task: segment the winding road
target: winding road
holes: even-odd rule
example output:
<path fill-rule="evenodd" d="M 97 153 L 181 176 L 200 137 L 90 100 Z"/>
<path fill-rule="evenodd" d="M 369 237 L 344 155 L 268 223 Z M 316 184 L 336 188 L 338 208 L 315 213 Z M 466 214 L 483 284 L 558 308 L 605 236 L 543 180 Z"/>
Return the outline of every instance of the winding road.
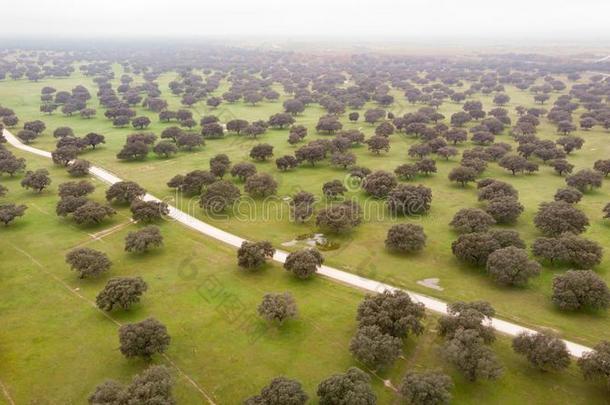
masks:
<path fill-rule="evenodd" d="M 208 224 L 170 205 L 169 210 L 169 217 L 196 231 L 235 247 L 240 247 L 244 239 Z M 375 280 L 369 279 L 331 267 L 324 265 L 318 270 L 318 274 L 343 284 L 371 292 L 381 292 L 385 290 L 395 291 L 401 289 Z M 443 301 L 428 296 L 402 289 L 415 301 L 423 303 L 428 310 L 442 314 L 447 314 L 447 303 Z M 535 330 L 497 318 L 491 318 L 490 325 L 499 332 L 511 336 L 515 336 L 523 332 L 535 333 Z M 5 129 L 4 136 L 11 145 L 21 150 L 47 158 L 51 158 L 51 152 L 38 149 L 22 143 L 15 136 Z M 124 180 L 97 166 L 90 167 L 90 173 L 108 184 L 113 184 Z M 568 340 L 564 340 L 571 355 L 578 358 L 592 349 Z M 277 250 L 273 259 L 280 263 L 285 263 L 288 252 Z M 146 194 L 143 199 L 147 201 L 161 201 L 151 194 Z"/>

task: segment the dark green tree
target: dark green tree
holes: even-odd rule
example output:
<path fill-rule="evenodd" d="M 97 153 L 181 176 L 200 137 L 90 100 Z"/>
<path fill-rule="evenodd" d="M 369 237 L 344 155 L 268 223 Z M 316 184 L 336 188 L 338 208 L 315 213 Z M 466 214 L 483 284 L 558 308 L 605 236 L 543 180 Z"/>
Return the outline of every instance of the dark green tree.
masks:
<path fill-rule="evenodd" d="M 520 249 L 513 246 L 499 249 L 491 253 L 488 258 L 486 265 L 487 272 L 495 282 L 505 285 L 518 286 L 524 286 L 530 278 L 540 274 L 541 267 L 538 262 L 529 259 L 527 253 L 524 249 Z"/>
<path fill-rule="evenodd" d="M 265 294 L 262 301 L 257 308 L 258 314 L 264 319 L 271 323 L 275 323 L 281 325 L 288 319 L 295 318 L 297 315 L 297 308 L 296 303 L 292 294 L 288 292 L 282 293 L 269 293 Z"/>
<path fill-rule="evenodd" d="M 420 373 L 412 372 L 408 372 L 403 379 L 399 388 L 399 392 L 402 397 L 406 399 L 409 404 L 418 405 L 448 405 L 451 401 L 451 391 L 454 385 L 450 377 L 445 374 L 438 372 L 426 372 Z"/>
<path fill-rule="evenodd" d="M 44 169 L 38 169 L 35 171 L 30 171 L 26 172 L 25 177 L 21 181 L 21 186 L 26 189 L 31 189 L 38 193 L 40 193 L 52 183 L 48 170 Z"/>
<path fill-rule="evenodd" d="M 169 214 L 168 204 L 161 201 L 145 201 L 137 199 L 131 203 L 130 208 L 132 213 L 132 217 L 135 221 L 147 223 L 157 221 Z"/>
<path fill-rule="evenodd" d="M 106 192 L 106 200 L 112 203 L 112 202 L 120 204 L 129 204 L 133 202 L 133 201 L 142 197 L 146 194 L 146 190 L 138 185 L 137 183 L 130 181 L 122 181 L 112 184 Z"/>
<path fill-rule="evenodd" d="M 23 205 L 18 205 L 10 203 L 5 204 L 0 204 L 0 221 L 6 226 L 15 219 L 24 215 L 27 208 L 27 206 Z"/>
<path fill-rule="evenodd" d="M 83 278 L 93 276 L 97 276 L 109 270 L 112 264 L 107 255 L 105 253 L 92 249 L 83 247 L 81 248 L 75 248 L 66 254 L 66 261 L 71 267 L 71 269 L 79 273 L 79 278 Z"/>
<path fill-rule="evenodd" d="M 301 279 L 305 279 L 311 277 L 323 263 L 324 259 L 322 255 L 317 249 L 312 248 L 310 249 L 303 249 L 295 252 L 291 252 L 287 257 L 284 266 L 285 269 Z"/>
<path fill-rule="evenodd" d="M 235 202 L 240 198 L 241 194 L 240 190 L 235 185 L 228 181 L 224 180 L 220 180 L 213 183 L 208 186 L 201 195 L 200 200 L 200 206 L 211 213 L 220 213 L 226 211 L 226 209 L 232 207 Z"/>
<path fill-rule="evenodd" d="M 561 310 L 577 310 L 585 308 L 598 309 L 607 309 L 610 305 L 610 290 L 603 279 L 591 270 L 570 270 L 563 274 L 555 276 L 553 280 L 553 293 L 552 300 Z"/>
<path fill-rule="evenodd" d="M 73 213 L 73 217 L 76 223 L 80 225 L 93 225 L 101 223 L 105 219 L 116 214 L 115 210 L 108 206 L 100 204 L 94 201 L 88 201 L 78 207 Z"/>
<path fill-rule="evenodd" d="M 248 269 L 255 269 L 260 267 L 265 263 L 267 259 L 271 259 L 275 253 L 275 250 L 269 241 L 262 241 L 254 242 L 244 241 L 241 246 L 237 251 L 238 265 L 243 268 Z"/>
<path fill-rule="evenodd" d="M 96 297 L 96 304 L 101 310 L 108 311 L 112 311 L 116 309 L 129 310 L 131 306 L 139 302 L 142 294 L 147 291 L 148 287 L 141 277 L 116 277 L 109 280 L 102 291 Z"/>
<path fill-rule="evenodd" d="M 486 231 L 497 222 L 494 219 L 491 215 L 480 209 L 476 208 L 463 208 L 456 213 L 449 225 L 453 227 L 457 232 L 462 233 L 482 232 Z"/>
<path fill-rule="evenodd" d="M 512 340 L 512 344 L 513 350 L 517 353 L 525 356 L 530 363 L 536 368 L 542 371 L 558 371 L 564 369 L 570 365 L 570 355 L 567 349 L 565 342 L 551 333 L 547 332 L 533 333 L 522 332 Z"/>
<path fill-rule="evenodd" d="M 155 354 L 161 353 L 165 352 L 171 340 L 166 327 L 160 322 L 153 318 L 149 318 L 143 321 L 124 325 L 120 327 L 119 331 L 120 351 L 126 358 L 139 357 L 149 359 Z"/>
<path fill-rule="evenodd" d="M 539 209 L 534 218 L 534 225 L 546 235 L 553 236 L 557 236 L 567 232 L 575 234 L 579 234 L 585 231 L 587 226 L 589 226 L 589 221 L 584 213 L 567 202 L 559 201 L 541 203 Z"/>
<path fill-rule="evenodd" d="M 359 205 L 355 202 L 345 202 L 338 205 L 334 205 L 330 207 L 320 210 L 316 216 L 316 226 L 317 226 L 330 232 L 337 233 L 345 232 L 360 224 L 362 219 L 362 211 Z"/>
<path fill-rule="evenodd" d="M 125 251 L 129 252 L 142 253 L 161 246 L 163 245 L 163 238 L 158 227 L 150 225 L 152 226 L 147 226 L 137 231 L 129 232 L 125 239 Z"/>
<path fill-rule="evenodd" d="M 388 231 L 385 243 L 386 248 L 392 250 L 400 252 L 409 253 L 416 252 L 422 250 L 425 246 L 427 238 L 422 227 L 420 225 L 412 224 L 395 224 Z"/>
<path fill-rule="evenodd" d="M 375 405 L 377 401 L 376 396 L 371 385 L 371 380 L 368 374 L 356 367 L 352 367 L 346 371 L 346 373 L 332 375 L 319 384 L 317 390 L 320 405 L 351 405 L 355 404 L 362 405 Z"/>
<path fill-rule="evenodd" d="M 376 369 L 382 369 L 392 364 L 402 352 L 402 343 L 401 339 L 382 332 L 378 326 L 360 326 L 356 334 L 350 342 L 350 352 L 360 361 L 369 367 Z"/>
<path fill-rule="evenodd" d="M 264 387 L 259 394 L 247 399 L 244 403 L 246 405 L 302 405 L 306 404 L 308 400 L 308 396 L 303 389 L 300 382 L 281 376 L 273 379 L 268 386 Z"/>
<path fill-rule="evenodd" d="M 383 292 L 375 295 L 367 295 L 358 308 L 357 318 L 360 327 L 369 326 L 377 326 L 383 334 L 387 334 L 399 338 L 405 338 L 410 334 L 420 335 L 424 329 L 422 321 L 425 316 L 425 309 L 423 304 L 414 302 L 406 292 L 399 290 L 391 292 L 387 290 Z"/>

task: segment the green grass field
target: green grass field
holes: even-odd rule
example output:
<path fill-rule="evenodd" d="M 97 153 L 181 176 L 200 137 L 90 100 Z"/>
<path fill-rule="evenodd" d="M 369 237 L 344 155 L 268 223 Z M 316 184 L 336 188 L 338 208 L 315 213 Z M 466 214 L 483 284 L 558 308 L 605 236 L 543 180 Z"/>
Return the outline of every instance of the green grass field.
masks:
<path fill-rule="evenodd" d="M 539 325 L 555 329 L 566 337 L 587 344 L 593 344 L 599 340 L 600 331 L 610 332 L 608 313 L 567 314 L 557 311 L 550 302 L 552 276 L 565 269 L 545 267 L 541 276 L 522 289 L 510 289 L 496 286 L 479 270 L 461 264 L 451 255 L 450 244 L 458 236 L 447 227 L 454 213 L 462 207 L 478 207 L 475 186 L 462 188 L 448 181 L 447 174 L 459 161 L 455 159 L 449 161 L 437 160 L 439 173 L 413 181 L 432 188 L 433 200 L 431 212 L 423 218 L 389 218 L 382 201 L 370 201 L 359 189 L 348 192 L 348 198 L 356 198 L 365 204 L 372 219 L 348 234 L 332 238 L 340 245 L 340 249 L 325 253 L 329 264 L 373 278 L 451 301 L 458 300 L 485 299 L 491 301 L 502 317 L 527 325 Z M 164 185 L 174 175 L 196 169 L 207 169 L 209 157 L 225 152 L 233 162 L 249 161 L 248 152 L 253 145 L 262 142 L 273 144 L 275 156 L 293 153 L 295 148 L 286 142 L 288 130 L 272 130 L 255 141 L 231 135 L 221 140 L 210 140 L 200 152 L 182 152 L 172 159 L 160 159 L 152 155 L 144 162 L 121 162 L 115 157 L 128 134 L 134 132 L 133 128 L 115 129 L 99 109 L 97 118 L 90 120 L 56 114 L 45 116 L 38 111 L 40 89 L 47 84 L 61 90 L 69 90 L 78 84 L 84 84 L 95 94 L 95 88 L 90 78 L 75 75 L 67 79 L 46 80 L 36 83 L 24 81 L 7 81 L 0 83 L 3 104 L 15 109 L 21 120 L 43 119 L 49 130 L 34 143 L 36 147 L 53 150 L 55 140 L 50 134 L 57 126 L 69 125 L 80 135 L 93 131 L 106 135 L 107 144 L 99 150 L 85 153 L 83 157 L 112 171 L 120 176 L 138 182 L 156 195 L 221 228 L 250 239 L 268 239 L 277 246 L 296 237 L 316 230 L 314 221 L 300 226 L 289 221 L 286 204 L 260 204 L 243 206 L 239 216 L 228 218 L 210 218 L 198 207 L 196 199 L 182 198 Z M 529 245 L 540 234 L 531 223 L 539 203 L 551 200 L 557 188 L 565 186 L 564 179 L 544 165 L 538 174 L 514 176 L 492 163 L 483 175 L 510 182 L 519 190 L 521 203 L 527 208 L 516 225 L 510 227 L 519 231 Z M 294 171 L 283 173 L 277 170 L 273 162 L 257 163 L 257 170 L 270 172 L 279 183 L 278 200 L 301 189 L 312 192 L 322 198 L 321 183 L 333 179 L 344 179 L 347 172 L 331 167 L 326 161 L 313 167 L 303 166 Z M 418 221 L 423 225 L 428 237 L 428 246 L 421 254 L 407 257 L 386 252 L 383 243 L 388 229 L 393 222 Z M 283 95 L 279 102 L 264 102 L 253 107 L 244 103 L 222 104 L 218 109 L 209 109 L 200 102 L 193 109 L 195 118 L 207 114 L 216 114 L 225 122 L 235 117 L 251 120 L 268 118 L 272 114 L 282 110 Z M 590 217 L 591 225 L 585 235 L 607 247 L 610 243 L 609 222 L 602 219 L 601 209 L 610 199 L 606 183 L 602 188 L 588 194 L 578 206 Z M 355 150 L 359 164 L 374 169 L 393 170 L 397 165 L 410 161 L 406 150 L 417 140 L 396 134 L 392 136 L 392 147 L 388 155 L 374 156 L 363 146 Z M 607 130 L 577 131 L 586 141 L 583 149 L 572 154 L 569 159 L 578 169 L 590 167 L 595 160 L 608 157 Z M 297 123 L 309 127 L 308 140 L 326 137 L 315 133 L 314 126 L 323 110 L 315 105 L 297 118 Z M 507 93 L 513 98 L 507 107 L 515 121 L 515 105 L 533 106 L 532 95 L 507 85 Z M 171 95 L 166 85 L 175 77 L 166 73 L 158 80 L 164 96 L 170 103 L 170 109 L 180 108 L 179 99 Z M 394 92 L 397 102 L 389 109 L 397 115 L 416 110 L 420 105 L 408 105 L 400 93 Z M 169 124 L 159 122 L 155 115 L 138 107 L 138 114 L 148 115 L 154 123 L 148 129 L 158 134 Z M 444 291 L 434 290 L 415 284 L 419 280 L 437 276 Z M 538 132 L 541 138 L 556 139 L 555 129 L 544 120 Z M 363 122 L 350 123 L 343 117 L 344 128 L 361 128 L 368 136 L 375 128 Z M 461 109 L 460 104 L 446 102 L 438 110 L 446 116 Z M 610 283 L 608 256 L 595 270 Z M 492 107 L 491 96 L 476 95 L 488 109 Z M 508 135 L 500 135 L 496 140 L 514 144 Z M 216 93 L 221 94 L 229 85 L 224 82 Z M 473 145 L 467 143 L 459 147 L 461 151 Z M 89 104 L 97 106 L 95 97 Z"/>
<path fill-rule="evenodd" d="M 255 392 L 274 376 L 288 371 L 301 380 L 311 393 L 320 378 L 355 364 L 347 350 L 347 345 L 355 326 L 355 309 L 363 294 L 319 278 L 304 283 L 296 280 L 278 266 L 272 265 L 255 274 L 244 273 L 237 268 L 233 249 L 173 223 L 161 223 L 166 245 L 163 249 L 142 255 L 123 253 L 123 238 L 138 225 L 129 224 L 128 210 L 122 209 L 111 221 L 94 228 L 78 228 L 71 221 L 58 218 L 54 212 L 57 184 L 69 180 L 63 170 L 52 167 L 46 160 L 28 157 L 31 167 L 49 167 L 53 178 L 52 190 L 38 195 L 22 190 L 16 179 L 6 181 L 13 199 L 29 206 L 27 216 L 2 231 L 2 261 L 3 321 L 8 334 L 2 334 L 3 361 L 11 366 L 5 369 L 2 378 L 17 402 L 37 403 L 46 399 L 50 403 L 81 403 L 96 384 L 106 378 L 126 379 L 146 366 L 146 362 L 125 360 L 118 350 L 117 325 L 90 304 L 110 276 L 139 274 L 150 286 L 140 305 L 130 311 L 110 314 L 117 322 L 126 323 L 154 316 L 166 324 L 172 337 L 168 356 L 220 403 L 227 403 Z M 290 322 L 280 329 L 269 327 L 256 315 L 256 306 L 265 292 L 287 290 L 294 294 L 300 309 L 299 319 Z M 77 246 L 87 246 L 107 252 L 114 264 L 109 274 L 100 278 L 80 280 L 64 262 L 64 253 Z M 183 379 L 178 379 L 177 394 L 180 403 L 202 403 L 199 394 Z M 91 236 L 122 224 L 127 225 L 96 240 Z M 96 181 L 95 199 L 103 199 L 104 185 Z M 379 389 L 380 396 L 390 394 Z"/>
<path fill-rule="evenodd" d="M 55 215 L 56 185 L 68 179 L 65 171 L 31 155 L 15 152 L 27 159 L 29 168 L 48 167 L 54 180 L 50 191 L 38 195 L 20 189 L 19 177 L 0 179 L 10 189 L 7 200 L 28 204 L 26 216 L 0 232 L 3 243 L 0 251 L 1 277 L 3 333 L 0 342 L 3 364 L 0 377 L 16 403 L 80 403 L 105 377 L 126 380 L 146 366 L 143 362 L 125 360 L 118 350 L 117 326 L 89 303 L 111 275 L 141 275 L 150 285 L 142 303 L 130 312 L 111 315 L 121 324 L 154 316 L 167 325 L 173 339 L 167 355 L 219 403 L 235 403 L 255 393 L 273 377 L 282 373 L 300 380 L 312 398 L 319 380 L 356 364 L 346 347 L 356 327 L 354 315 L 363 293 L 317 278 L 303 283 L 291 277 L 275 264 L 255 274 L 246 274 L 237 269 L 234 250 L 171 222 L 160 225 L 167 242 L 162 250 L 141 256 L 123 253 L 124 234 L 138 225 L 127 225 L 96 241 L 90 235 L 128 222 L 127 209 L 99 228 L 81 228 Z M 481 299 L 490 301 L 501 317 L 526 325 L 551 327 L 565 337 L 591 346 L 610 333 L 608 313 L 561 313 L 551 305 L 551 278 L 563 269 L 545 267 L 542 275 L 523 289 L 500 288 L 490 282 L 482 271 L 459 264 L 453 257 L 449 246 L 456 236 L 447 225 L 458 208 L 479 206 L 474 185 L 464 189 L 448 182 L 447 173 L 459 163 L 437 160 L 438 173 L 416 180 L 433 189 L 432 209 L 425 218 L 391 220 L 381 202 L 370 202 L 359 189 L 348 193 L 384 216 L 366 222 L 348 235 L 332 238 L 341 248 L 324 253 L 329 264 L 372 278 L 451 301 Z M 44 134 L 33 146 L 53 151 L 55 140 L 50 133 L 58 126 L 71 126 L 79 136 L 93 131 L 106 135 L 107 144 L 95 151 L 85 153 L 82 157 L 142 186 L 154 194 L 219 227 L 247 238 L 271 240 L 276 247 L 302 234 L 316 231 L 314 222 L 298 226 L 272 208 L 267 212 L 259 203 L 245 222 L 242 217 L 210 218 L 192 201 L 177 198 L 164 183 L 176 174 L 208 167 L 209 157 L 226 152 L 233 162 L 247 161 L 250 148 L 260 141 L 273 144 L 276 156 L 293 153 L 295 148 L 286 142 L 288 130 L 271 130 L 258 140 L 248 140 L 231 135 L 221 140 L 210 140 L 200 152 L 185 152 L 165 161 L 152 155 L 144 162 L 124 163 L 114 157 L 134 128 L 114 129 L 98 107 L 98 117 L 90 120 L 56 114 L 45 116 L 38 111 L 40 89 L 47 84 L 63 91 L 82 83 L 94 94 L 96 89 L 91 79 L 76 74 L 69 78 L 30 82 L 22 80 L 0 82 L 0 101 L 16 111 L 22 122 L 40 118 L 48 125 Z M 467 383 L 447 366 L 457 384 L 455 403 L 604 403 L 608 398 L 602 387 L 584 382 L 575 367 L 562 374 L 543 375 L 529 368 L 525 361 L 512 353 L 508 339 L 504 338 L 494 345 L 508 371 L 499 382 Z M 527 209 L 514 227 L 529 244 L 539 235 L 531 222 L 539 203 L 550 199 L 565 182 L 548 167 L 531 176 L 512 176 L 492 163 L 484 175 L 511 182 L 520 191 L 520 201 Z M 346 172 L 322 163 L 313 168 L 304 166 L 287 173 L 278 172 L 273 162 L 257 163 L 257 170 L 270 172 L 279 183 L 279 199 L 303 188 L 321 197 L 321 183 L 345 177 Z M 426 335 L 406 342 L 405 357 L 380 377 L 398 384 L 405 370 L 446 367 L 438 354 L 439 341 L 434 334 L 434 320 L 430 320 Z M 265 291 L 293 291 L 300 309 L 300 317 L 280 330 L 268 328 L 257 318 L 255 308 Z M 63 262 L 66 251 L 83 243 L 108 253 L 114 265 L 109 275 L 95 280 L 79 280 Z M 410 256 L 391 255 L 384 249 L 385 234 L 393 222 L 419 221 L 428 235 L 428 245 L 421 254 Z M 578 206 L 589 215 L 591 226 L 585 235 L 606 246 L 610 245 L 609 223 L 602 220 L 601 209 L 610 199 L 607 182 L 602 189 L 588 194 Z M 406 150 L 417 140 L 394 134 L 390 153 L 377 157 L 362 147 L 355 150 L 359 165 L 390 171 L 409 160 Z M 194 115 L 217 114 L 224 123 L 232 118 L 263 119 L 282 110 L 281 101 L 251 106 L 238 103 L 211 110 L 199 103 L 193 109 Z M 578 168 L 591 167 L 594 160 L 608 157 L 607 131 L 578 132 L 587 143 L 569 159 Z M 202 403 L 198 392 L 177 374 L 176 395 L 180 403 Z M 310 129 L 306 140 L 324 138 L 313 130 L 322 109 L 310 106 L 296 121 Z M 515 105 L 532 105 L 532 95 L 507 86 L 513 120 Z M 166 73 L 158 81 L 171 110 L 179 108 L 179 98 L 172 96 L 166 85 L 175 77 Z M 236 320 L 225 312 L 224 295 L 237 300 L 244 313 Z M 375 378 L 375 388 L 381 403 L 392 403 L 394 395 Z M 398 115 L 421 107 L 409 105 L 395 92 L 397 102 L 389 109 Z M 152 117 L 150 130 L 158 134 L 169 124 L 159 123 L 156 116 L 138 107 L 138 112 Z M 437 276 L 444 291 L 428 289 L 415 282 Z M 361 128 L 369 136 L 375 128 L 362 122 L 351 124 L 342 116 L 344 128 Z M 555 139 L 554 127 L 544 122 L 538 133 L 542 138 Z M 439 110 L 448 117 L 462 106 L 447 101 Z M 596 270 L 610 283 L 608 256 Z M 477 95 L 488 110 L 491 106 L 491 97 Z M 103 185 L 97 181 L 96 199 L 103 199 Z M 509 135 L 501 135 L 496 140 L 511 143 Z M 225 83 L 216 93 L 221 94 L 229 84 Z M 262 334 L 249 333 L 250 327 Z M 89 104 L 97 107 L 96 97 Z"/>
<path fill-rule="evenodd" d="M 165 240 L 164 248 L 142 255 L 123 253 L 123 240 L 127 232 L 139 226 L 131 223 L 96 240 L 91 236 L 128 223 L 128 211 L 123 209 L 110 221 L 99 226 L 82 228 L 54 214 L 57 185 L 69 179 L 63 171 L 41 158 L 26 156 L 31 168 L 49 168 L 53 181 L 50 189 L 39 195 L 21 189 L 17 179 L 2 179 L 14 201 L 29 205 L 27 215 L 0 232 L 2 236 L 0 288 L 4 332 L 0 335 L 1 359 L 0 379 L 16 403 L 49 404 L 81 404 L 98 383 L 109 377 L 125 382 L 148 365 L 145 361 L 125 359 L 118 350 L 117 326 L 91 303 L 110 276 L 142 276 L 150 286 L 141 303 L 128 312 L 111 313 L 115 322 L 127 323 L 153 316 L 166 324 L 172 337 L 168 357 L 218 403 L 235 403 L 256 392 L 275 376 L 285 374 L 301 381 L 312 399 L 320 379 L 351 366 L 361 366 L 349 354 L 348 343 L 356 328 L 355 313 L 363 293 L 318 277 L 304 282 L 293 278 L 278 265 L 270 264 L 257 273 L 245 273 L 236 266 L 234 249 L 173 223 L 160 223 Z M 372 380 L 380 403 L 398 402 L 391 390 L 383 386 L 382 379 L 389 379 L 396 386 L 406 370 L 446 369 L 456 382 L 455 403 L 472 404 L 486 402 L 510 404 L 528 402 L 560 404 L 603 404 L 606 393 L 602 385 L 585 382 L 574 365 L 566 372 L 550 375 L 538 372 L 511 351 L 509 339 L 502 337 L 494 346 L 506 368 L 506 375 L 500 381 L 469 383 L 443 362 L 438 352 L 442 340 L 435 335 L 435 317 L 429 314 L 424 335 L 406 340 L 403 357 L 389 370 L 376 375 Z M 299 318 L 287 323 L 280 329 L 268 326 L 257 317 L 255 309 L 263 294 L 271 291 L 292 291 L 299 306 Z M 76 246 L 88 246 L 106 252 L 114 263 L 109 274 L 93 279 L 79 279 L 64 262 L 65 253 Z M 175 393 L 179 404 L 202 404 L 201 394 L 175 370 L 176 384 Z M 102 200 L 105 185 L 92 179 L 97 188 L 93 198 Z M 154 357 L 154 363 L 167 363 L 162 357 Z"/>

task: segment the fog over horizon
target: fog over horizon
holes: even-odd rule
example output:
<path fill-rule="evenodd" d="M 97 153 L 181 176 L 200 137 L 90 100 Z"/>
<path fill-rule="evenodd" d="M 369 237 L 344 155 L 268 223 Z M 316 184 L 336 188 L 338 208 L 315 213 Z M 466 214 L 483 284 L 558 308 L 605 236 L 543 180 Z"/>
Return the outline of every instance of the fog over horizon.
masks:
<path fill-rule="evenodd" d="M 158 0 L 135 0 L 103 2 L 87 0 L 58 0 L 51 2 L 32 0 L 22 0 L 11 4 L 10 18 L 5 18 L 0 26 L 0 38 L 65 38 L 80 39 L 94 37 L 119 38 L 123 37 L 156 38 L 197 37 L 226 38 L 275 38 L 279 40 L 301 39 L 380 40 L 403 39 L 416 41 L 439 38 L 449 41 L 479 40 L 484 41 L 515 41 L 519 46 L 518 40 L 571 41 L 590 41 L 605 44 L 610 43 L 610 0 L 557 1 L 545 0 L 538 1 L 516 0 L 505 3 L 507 7 L 499 7 L 498 2 L 479 0 L 452 1 L 448 0 L 349 0 L 296 2 L 277 0 L 229 0 L 210 2 L 187 0 L 162 1 Z"/>

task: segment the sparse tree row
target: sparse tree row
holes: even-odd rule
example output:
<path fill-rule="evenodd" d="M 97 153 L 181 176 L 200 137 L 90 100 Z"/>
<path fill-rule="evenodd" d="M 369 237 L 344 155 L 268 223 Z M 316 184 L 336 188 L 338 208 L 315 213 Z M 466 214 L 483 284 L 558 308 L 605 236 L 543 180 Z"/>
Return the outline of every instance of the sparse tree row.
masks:
<path fill-rule="evenodd" d="M 89 404 L 99 404 L 114 403 L 119 404 L 160 402 L 166 404 L 175 404 L 172 392 L 173 379 L 170 369 L 157 365 L 151 366 L 135 377 L 129 385 L 123 385 L 110 379 L 99 385 L 89 397 Z M 164 324 L 151 317 L 142 321 L 122 325 L 118 332 L 120 351 L 126 358 L 140 357 L 150 361 L 154 355 L 164 353 L 168 348 L 171 338 Z M 96 297 L 95 302 L 99 309 L 106 312 L 127 311 L 140 302 L 144 293 L 148 290 L 148 285 L 140 276 L 132 277 L 111 277 Z M 129 182 L 121 182 L 110 186 L 106 192 L 107 202 L 119 205 L 129 205 L 135 221 L 149 223 L 157 220 L 167 213 L 167 206 L 162 203 L 142 200 L 145 190 L 135 183 Z M 111 269 L 112 262 L 106 253 L 87 247 L 77 247 L 66 253 L 66 263 L 82 278 L 98 277 Z M 61 183 L 58 188 L 60 199 L 57 205 L 58 215 L 72 214 L 80 224 L 78 209 L 72 212 L 72 207 L 82 207 L 92 203 L 100 207 L 107 207 L 105 212 L 115 211 L 108 207 L 87 200 L 86 196 L 94 192 L 95 186 L 86 180 Z M 125 251 L 130 252 L 141 253 L 162 245 L 163 240 L 159 228 L 150 225 L 129 233 L 125 239 Z M 91 220 L 84 223 L 97 223 L 96 219 L 103 217 L 89 212 Z"/>
<path fill-rule="evenodd" d="M 3 132 L 4 126 L 0 123 L 0 179 L 5 173 L 12 177 L 24 172 L 26 168 L 26 162 L 24 158 L 18 158 L 9 150 L 5 148 L 6 139 L 4 137 Z M 28 207 L 23 204 L 17 204 L 6 200 L 7 197 L 11 197 L 9 189 L 0 183 L 0 222 L 6 227 L 11 223 L 17 219 L 24 216 Z M 21 186 L 26 189 L 31 189 L 38 193 L 42 192 L 52 182 L 47 171 L 43 169 L 33 171 L 26 171 L 21 181 Z M 0 112 L 5 110 L 2 106 Z"/>
<path fill-rule="evenodd" d="M 148 403 L 153 400 L 165 403 L 175 403 L 171 394 L 172 379 L 170 371 L 163 366 L 152 366 L 136 377 L 129 386 L 125 386 L 110 380 L 98 386 L 88 399 L 91 404 L 111 403 Z M 95 186 L 87 180 L 63 182 L 57 188 L 57 193 L 60 199 L 57 204 L 57 215 L 62 216 L 72 215 L 77 224 L 86 225 L 96 225 L 116 212 L 110 206 L 97 203 L 87 197 L 95 191 Z M 120 350 L 127 357 L 141 357 L 148 358 L 167 349 L 170 337 L 165 326 L 153 317 L 140 322 L 123 325 L 119 331 Z M 147 283 L 140 277 L 112 277 L 94 300 L 101 311 L 129 310 L 140 301 L 142 296 L 148 289 Z M 142 200 L 145 191 L 135 183 L 129 182 L 115 183 L 106 191 L 106 198 L 110 204 L 129 204 L 135 221 L 148 223 L 158 220 L 167 213 L 167 205 L 159 202 Z M 96 277 L 108 272 L 112 266 L 112 260 L 103 252 L 87 247 L 77 247 L 68 252 L 65 259 L 70 268 L 76 272 L 81 279 Z M 147 226 L 135 232 L 129 232 L 125 240 L 125 251 L 140 253 L 161 245 L 163 240 L 158 227 Z M 46 169 L 38 169 L 24 174 L 21 184 L 24 188 L 40 193 L 52 184 L 49 173 Z M 26 206 L 1 203 L 0 208 L 0 218 L 6 225 L 14 219 L 24 214 Z M 22 171 L 25 167 L 25 160 L 17 158 L 0 145 L 0 153 L 8 169 L 9 161 L 18 163 Z M 7 188 L 1 187 L 3 197 Z"/>

